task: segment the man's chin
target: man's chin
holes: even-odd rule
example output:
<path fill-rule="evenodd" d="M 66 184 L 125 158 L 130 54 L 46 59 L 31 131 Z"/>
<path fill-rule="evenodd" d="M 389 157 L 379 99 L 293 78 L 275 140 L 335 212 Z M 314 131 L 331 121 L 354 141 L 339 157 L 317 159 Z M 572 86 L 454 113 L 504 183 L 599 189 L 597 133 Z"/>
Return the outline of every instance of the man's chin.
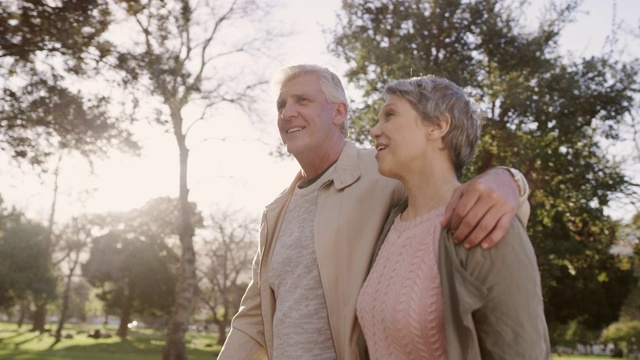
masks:
<path fill-rule="evenodd" d="M 290 154 L 294 156 L 304 150 L 304 147 L 294 141 L 295 142 L 288 142 L 284 145 L 286 146 L 286 151 Z"/>

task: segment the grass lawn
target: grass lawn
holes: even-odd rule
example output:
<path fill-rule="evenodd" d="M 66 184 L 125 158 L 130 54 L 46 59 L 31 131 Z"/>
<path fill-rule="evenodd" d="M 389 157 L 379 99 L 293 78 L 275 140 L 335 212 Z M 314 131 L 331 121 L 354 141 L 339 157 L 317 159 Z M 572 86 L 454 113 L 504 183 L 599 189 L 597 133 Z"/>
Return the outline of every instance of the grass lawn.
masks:
<path fill-rule="evenodd" d="M 554 360 L 590 360 L 607 359 L 612 360 L 610 359 L 615 359 L 610 356 L 596 355 L 561 355 L 563 356 L 552 355 L 551 359 Z"/>
<path fill-rule="evenodd" d="M 128 360 L 157 360 L 162 358 L 161 351 L 164 341 L 164 333 L 155 331 L 138 329 L 129 331 L 128 340 L 122 340 L 118 337 L 95 339 L 88 337 L 87 331 L 98 329 L 115 335 L 116 329 L 111 327 L 105 328 L 101 326 L 79 325 L 66 325 L 62 335 L 68 333 L 74 335 L 72 339 L 64 339 L 53 349 L 48 349 L 55 340 L 54 335 L 29 332 L 30 325 L 26 324 L 19 330 L 15 324 L 0 322 L 0 360 L 45 360 L 49 359 L 70 360 L 105 360 L 109 359 Z M 213 360 L 220 350 L 220 346 L 214 345 L 217 339 L 217 334 L 201 333 L 187 333 L 187 352 L 189 360 Z"/>
<path fill-rule="evenodd" d="M 69 333 L 74 335 L 72 339 L 64 339 L 53 349 L 48 349 L 54 341 L 54 336 L 46 333 L 29 332 L 30 324 L 26 324 L 20 329 L 13 323 L 0 322 L 0 360 L 46 360 L 50 359 L 67 360 L 158 360 L 162 358 L 161 351 L 164 341 L 164 332 L 143 329 L 129 330 L 128 340 L 122 340 L 115 336 L 108 338 L 95 339 L 88 337 L 87 332 L 96 329 L 115 334 L 116 328 L 88 325 L 66 325 L 62 335 Z M 215 359 L 220 350 L 220 345 L 208 346 L 217 342 L 217 334 L 188 332 L 187 337 L 187 352 L 189 360 L 208 360 Z M 559 356 L 553 354 L 551 360 L 594 360 L 613 359 L 609 356 L 565 355 Z"/>

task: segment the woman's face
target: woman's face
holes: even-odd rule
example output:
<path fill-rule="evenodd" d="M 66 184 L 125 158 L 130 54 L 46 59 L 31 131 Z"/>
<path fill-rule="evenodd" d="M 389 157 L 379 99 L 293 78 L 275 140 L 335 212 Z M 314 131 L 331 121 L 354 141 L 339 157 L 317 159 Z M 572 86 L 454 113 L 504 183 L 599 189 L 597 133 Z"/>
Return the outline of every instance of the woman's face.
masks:
<path fill-rule="evenodd" d="M 424 159 L 428 154 L 428 139 L 427 132 L 431 124 L 423 121 L 410 102 L 401 96 L 393 95 L 387 99 L 378 116 L 379 121 L 371 131 L 371 135 L 375 141 L 376 155 L 379 172 L 385 176 L 401 180 L 414 171 L 425 164 Z"/>

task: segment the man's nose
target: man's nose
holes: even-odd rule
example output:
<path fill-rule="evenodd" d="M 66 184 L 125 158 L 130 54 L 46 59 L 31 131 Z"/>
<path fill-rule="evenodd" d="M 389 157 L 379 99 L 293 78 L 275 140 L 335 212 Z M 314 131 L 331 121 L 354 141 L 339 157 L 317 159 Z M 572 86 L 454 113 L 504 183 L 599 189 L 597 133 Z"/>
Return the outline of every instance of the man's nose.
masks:
<path fill-rule="evenodd" d="M 294 117 L 297 113 L 295 107 L 289 104 L 285 104 L 280 111 L 279 117 L 283 119 L 288 119 Z"/>

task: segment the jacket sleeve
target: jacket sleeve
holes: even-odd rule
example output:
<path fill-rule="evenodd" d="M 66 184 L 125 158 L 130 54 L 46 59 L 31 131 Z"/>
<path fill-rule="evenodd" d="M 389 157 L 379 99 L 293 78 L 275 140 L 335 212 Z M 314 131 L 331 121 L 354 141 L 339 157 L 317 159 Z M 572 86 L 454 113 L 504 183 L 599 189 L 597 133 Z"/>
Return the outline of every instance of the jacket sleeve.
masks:
<path fill-rule="evenodd" d="M 550 359 L 550 347 L 547 324 L 545 319 L 540 276 L 534 249 L 522 224 L 517 221 L 513 221 L 505 238 L 496 246 L 488 250 L 475 249 L 467 250 L 459 246 L 455 247 L 459 257 L 465 258 L 466 273 L 485 290 L 483 299 L 472 315 L 482 359 Z"/>
<path fill-rule="evenodd" d="M 519 220 L 524 226 L 526 228 L 530 214 L 530 205 L 528 201 L 528 197 L 531 191 L 527 181 L 523 174 L 517 169 L 503 166 L 499 166 L 496 168 L 501 168 L 507 170 L 512 176 L 517 185 L 520 192 L 519 207 L 518 207 L 516 215 Z"/>
<path fill-rule="evenodd" d="M 219 355 L 218 360 L 255 360 L 268 359 L 265 343 L 264 328 L 261 307 L 261 302 L 259 286 L 259 275 L 261 252 L 258 251 L 253 262 L 252 279 L 241 301 L 240 309 L 233 319 L 231 325 L 231 330 Z"/>
<path fill-rule="evenodd" d="M 518 176 L 520 177 L 520 180 L 516 180 L 517 183 L 524 188 L 524 191 L 520 193 L 520 200 L 516 215 L 517 217 L 524 226 L 525 230 L 527 225 L 530 214 L 530 205 L 528 201 L 528 197 L 531 192 L 526 179 L 523 174 L 518 171 L 514 169 L 515 173 L 514 178 Z"/>

